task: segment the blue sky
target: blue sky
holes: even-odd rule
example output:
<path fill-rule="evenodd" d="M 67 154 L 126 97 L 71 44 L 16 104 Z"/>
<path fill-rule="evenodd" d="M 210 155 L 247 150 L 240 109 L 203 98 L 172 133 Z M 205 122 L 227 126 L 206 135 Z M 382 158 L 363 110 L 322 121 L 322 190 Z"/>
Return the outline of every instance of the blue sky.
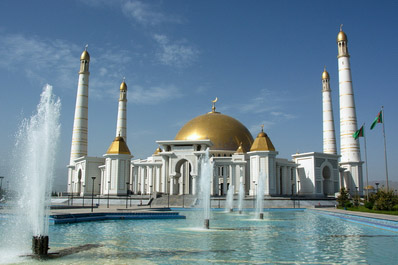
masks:
<path fill-rule="evenodd" d="M 34 113 L 43 86 L 48 83 L 54 87 L 54 92 L 62 101 L 61 124 L 62 128 L 57 159 L 57 182 L 66 182 L 66 167 L 69 157 L 80 55 L 87 43 L 91 54 L 89 109 L 89 156 L 102 156 L 115 136 L 118 90 L 124 76 L 128 87 L 128 144 L 135 158 L 144 158 L 152 154 L 157 147 L 155 140 L 171 140 L 188 120 L 211 110 L 211 100 L 218 96 L 217 110 L 241 121 L 256 137 L 262 123 L 279 153 L 279 157 L 291 159 L 291 155 L 297 152 L 322 151 L 322 110 L 321 75 L 325 64 L 330 75 L 337 139 L 339 134 L 339 118 L 336 37 L 341 23 L 348 37 L 354 91 L 359 124 L 366 123 L 368 127 L 384 104 L 390 179 L 397 181 L 398 141 L 394 134 L 398 129 L 397 121 L 398 45 L 398 3 L 394 1 L 192 1 L 181 0 L 161 1 L 116 0 L 112 1 L 20 1 L 2 0 L 0 4 L 0 116 L 0 175 L 9 175 L 10 154 L 15 142 L 14 136 L 22 119 Z M 384 179 L 384 153 L 381 125 L 374 130 L 367 132 L 369 179 Z M 363 138 L 360 145 L 363 153 Z"/>

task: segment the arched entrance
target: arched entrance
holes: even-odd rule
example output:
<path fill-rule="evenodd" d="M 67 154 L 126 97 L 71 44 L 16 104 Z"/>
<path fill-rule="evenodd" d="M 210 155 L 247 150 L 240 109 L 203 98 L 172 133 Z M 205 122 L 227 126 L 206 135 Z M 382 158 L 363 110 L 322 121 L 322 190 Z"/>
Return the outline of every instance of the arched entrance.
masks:
<path fill-rule="evenodd" d="M 330 195 L 334 194 L 333 186 L 332 173 L 331 168 L 327 165 L 323 167 L 322 172 L 323 187 L 323 191 L 324 195 Z"/>
<path fill-rule="evenodd" d="M 187 194 L 193 194 L 193 178 L 191 174 L 192 168 L 192 167 L 189 161 L 185 159 L 180 159 L 176 164 L 175 172 L 176 172 L 175 178 L 174 189 L 174 194 L 180 194 L 178 195 Z"/>
<path fill-rule="evenodd" d="M 83 170 L 79 169 L 78 174 L 77 190 L 76 192 L 80 195 L 82 188 L 81 190 L 82 186 L 81 180 L 82 176 L 82 171 Z"/>

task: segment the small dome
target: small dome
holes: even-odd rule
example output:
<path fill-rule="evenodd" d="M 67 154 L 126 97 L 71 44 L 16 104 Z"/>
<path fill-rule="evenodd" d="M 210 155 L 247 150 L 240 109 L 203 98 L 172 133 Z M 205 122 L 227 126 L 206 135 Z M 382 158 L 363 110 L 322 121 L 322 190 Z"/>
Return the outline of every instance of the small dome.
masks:
<path fill-rule="evenodd" d="M 88 50 L 84 50 L 82 54 L 81 55 L 80 60 L 90 61 L 90 56 L 88 52 L 86 51 Z"/>
<path fill-rule="evenodd" d="M 125 82 L 126 81 L 123 81 L 120 86 L 120 90 L 123 91 L 121 90 L 126 91 L 127 90 L 127 86 Z"/>
<path fill-rule="evenodd" d="M 242 154 L 246 153 L 246 149 L 245 151 L 242 145 L 242 144 L 241 142 L 238 148 L 235 153 L 238 154 Z"/>
<path fill-rule="evenodd" d="M 341 30 L 338 34 L 337 37 L 337 42 L 344 41 L 348 42 L 347 41 L 347 37 L 345 33 Z"/>
<path fill-rule="evenodd" d="M 158 154 L 162 152 L 162 150 L 159 146 L 155 151 L 153 155 L 160 155 Z"/>
<path fill-rule="evenodd" d="M 231 117 L 217 112 L 213 111 L 206 114 L 196 117 L 185 124 L 176 135 L 175 140 L 199 140 L 210 139 L 213 145 L 209 150 L 219 150 L 236 151 L 241 143 L 244 150 L 249 150 L 253 142 L 253 137 L 247 128 L 239 121 Z"/>
<path fill-rule="evenodd" d="M 329 74 L 326 70 L 325 68 L 322 74 L 322 80 L 330 80 Z"/>
<path fill-rule="evenodd" d="M 254 141 L 250 149 L 250 151 L 275 151 L 275 149 L 271 141 L 267 135 L 267 134 L 263 132 L 263 129 L 257 136 L 257 137 Z"/>
<path fill-rule="evenodd" d="M 123 137 L 117 136 L 119 137 L 115 137 L 114 141 L 111 144 L 106 153 L 107 154 L 126 154 L 131 155 L 130 151 Z"/>

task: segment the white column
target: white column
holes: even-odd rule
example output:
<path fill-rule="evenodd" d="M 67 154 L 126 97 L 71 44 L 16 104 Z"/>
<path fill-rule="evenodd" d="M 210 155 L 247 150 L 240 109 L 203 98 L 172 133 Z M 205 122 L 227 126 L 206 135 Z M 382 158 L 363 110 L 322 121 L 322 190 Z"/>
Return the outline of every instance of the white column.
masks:
<path fill-rule="evenodd" d="M 358 130 L 354 97 L 354 93 L 352 85 L 350 63 L 347 44 L 348 40 L 342 29 L 339 33 L 337 41 L 338 47 L 338 61 L 339 79 L 340 101 L 340 131 L 341 153 L 341 160 L 340 165 L 345 168 L 347 168 L 346 174 L 351 174 L 352 181 L 354 182 L 354 186 L 360 187 L 360 193 L 362 193 L 362 164 L 360 156 L 360 151 L 359 140 L 355 140 L 352 135 Z M 353 166 L 359 170 L 351 170 L 352 166 Z"/>
<path fill-rule="evenodd" d="M 125 82 L 123 81 L 120 86 L 120 94 L 118 108 L 117 124 L 116 129 L 116 137 L 119 136 L 123 137 L 123 138 L 127 144 L 127 135 L 126 131 L 127 127 L 127 86 Z"/>
<path fill-rule="evenodd" d="M 80 69 L 79 73 L 77 93 L 75 111 L 73 128 L 71 149 L 70 160 L 70 165 L 74 165 L 74 159 L 87 155 L 87 145 L 88 137 L 87 139 L 88 129 L 88 98 L 89 72 L 89 65 L 90 57 L 86 49 L 82 54 L 80 60 Z"/>
<path fill-rule="evenodd" d="M 330 78 L 328 73 L 325 69 L 322 75 L 322 87 L 323 109 L 323 152 L 331 154 L 337 154 L 336 141 L 335 135 L 334 120 L 332 103 L 332 99 L 330 85 Z"/>

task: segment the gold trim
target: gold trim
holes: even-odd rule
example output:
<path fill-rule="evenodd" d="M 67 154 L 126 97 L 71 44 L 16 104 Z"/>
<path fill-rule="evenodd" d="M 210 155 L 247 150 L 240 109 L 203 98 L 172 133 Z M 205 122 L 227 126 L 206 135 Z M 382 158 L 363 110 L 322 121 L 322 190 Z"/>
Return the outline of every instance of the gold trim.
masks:
<path fill-rule="evenodd" d="M 349 68 L 341 68 L 343 69 L 338 69 L 338 71 L 349 70 L 351 69 Z"/>

